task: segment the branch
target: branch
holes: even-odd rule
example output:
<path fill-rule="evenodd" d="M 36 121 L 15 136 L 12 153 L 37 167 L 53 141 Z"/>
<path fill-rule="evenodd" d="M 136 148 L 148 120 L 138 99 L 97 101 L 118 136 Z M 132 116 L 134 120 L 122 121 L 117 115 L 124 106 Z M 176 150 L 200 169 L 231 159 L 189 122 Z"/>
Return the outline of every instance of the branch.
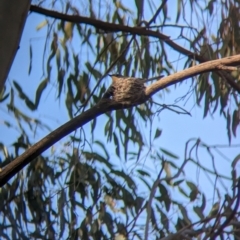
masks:
<path fill-rule="evenodd" d="M 15 159 L 4 168 L 2 170 L 0 173 L 0 187 L 1 187 L 29 163 L 32 161 L 55 143 L 73 131 L 87 123 L 98 116 L 108 111 L 109 111 L 110 106 L 107 100 L 103 100 L 98 104 L 93 107 L 80 115 L 69 121 L 52 132 L 35 144 L 28 149 L 21 155 Z"/>
<path fill-rule="evenodd" d="M 233 218 L 237 212 L 238 206 L 239 208 L 240 198 L 240 178 L 238 179 L 237 190 L 238 190 L 237 194 L 237 198 L 236 203 L 233 210 L 232 210 L 231 214 L 227 217 L 226 218 L 224 222 L 223 222 L 219 228 L 213 235 L 210 239 L 210 240 L 214 240 L 218 237 L 217 236 L 221 234 L 225 227 L 227 227 L 227 226 Z"/>
<path fill-rule="evenodd" d="M 78 128 L 84 125 L 95 118 L 107 112 L 114 110 L 130 108 L 137 105 L 145 102 L 153 95 L 157 92 L 164 88 L 177 83 L 184 80 L 188 78 L 204 72 L 213 71 L 218 71 L 219 66 L 235 66 L 240 64 L 240 55 L 236 55 L 234 56 L 225 58 L 211 61 L 197 65 L 166 77 L 162 78 L 156 82 L 146 88 L 144 95 L 139 102 L 124 104 L 124 105 L 111 99 L 102 98 L 98 104 L 97 104 L 90 109 L 84 112 L 78 116 L 72 119 L 49 134 L 37 143 L 25 151 L 22 155 L 18 157 L 6 166 L 0 173 L 0 188 L 5 184 L 24 167 L 51 146 L 62 138 L 69 134 Z"/>
<path fill-rule="evenodd" d="M 163 41 L 168 45 L 178 52 L 188 57 L 201 63 L 209 61 L 203 57 L 184 48 L 172 41 L 169 36 L 163 34 L 158 31 L 153 31 L 145 27 L 138 27 L 140 26 L 133 27 L 112 23 L 107 22 L 92 18 L 74 15 L 69 15 L 46 9 L 33 5 L 30 6 L 30 11 L 34 12 L 65 21 L 76 23 L 82 23 L 90 25 L 96 28 L 104 30 L 108 32 L 119 32 L 119 31 L 136 35 L 143 36 L 154 37 L 159 39 Z M 233 77 L 229 75 L 223 71 L 219 71 L 218 75 L 226 80 L 230 86 L 234 89 L 240 94 L 240 86 L 234 81 Z"/>
<path fill-rule="evenodd" d="M 177 51 L 185 55 L 198 61 L 203 62 L 205 61 L 202 57 L 182 47 L 170 40 L 170 37 L 163 34 L 157 31 L 150 30 L 144 27 L 131 27 L 123 25 L 112 23 L 107 22 L 96 19 L 81 16 L 77 15 L 69 15 L 57 12 L 57 11 L 50 10 L 42 8 L 37 6 L 31 5 L 30 10 L 31 11 L 37 13 L 42 14 L 46 16 L 65 21 L 76 23 L 80 23 L 87 24 L 96 28 L 104 30 L 108 32 L 123 32 L 141 36 L 149 36 L 157 38 L 163 41 Z"/>
<path fill-rule="evenodd" d="M 182 81 L 185 79 L 189 78 L 201 73 L 212 71 L 219 71 L 220 66 L 222 68 L 228 66 L 233 66 L 240 65 L 240 55 L 236 55 L 234 56 L 228 57 L 216 60 L 209 61 L 192 67 L 178 72 L 169 76 L 165 77 L 149 86 L 146 90 L 146 97 L 150 97 L 160 90 L 167 87 Z"/>

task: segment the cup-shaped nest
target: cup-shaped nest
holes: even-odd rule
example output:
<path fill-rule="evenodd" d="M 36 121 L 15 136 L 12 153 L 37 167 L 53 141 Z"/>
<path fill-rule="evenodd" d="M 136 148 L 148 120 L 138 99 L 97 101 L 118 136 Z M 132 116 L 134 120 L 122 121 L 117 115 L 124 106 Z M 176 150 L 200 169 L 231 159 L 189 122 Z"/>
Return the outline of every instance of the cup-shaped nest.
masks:
<path fill-rule="evenodd" d="M 129 105 L 141 103 L 144 101 L 145 97 L 145 91 L 146 87 L 143 82 L 142 80 L 138 79 L 129 78 L 129 79 L 120 80 L 113 83 L 113 94 L 112 99 L 122 104 L 126 104 Z"/>

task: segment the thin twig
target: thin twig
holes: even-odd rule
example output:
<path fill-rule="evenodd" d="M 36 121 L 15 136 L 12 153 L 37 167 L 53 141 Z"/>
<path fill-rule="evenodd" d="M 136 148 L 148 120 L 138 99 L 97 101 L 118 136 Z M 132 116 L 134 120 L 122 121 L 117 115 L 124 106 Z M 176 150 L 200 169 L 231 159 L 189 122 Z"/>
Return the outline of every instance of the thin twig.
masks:
<path fill-rule="evenodd" d="M 210 239 L 210 240 L 214 240 L 218 237 L 217 236 L 221 234 L 224 229 L 229 223 L 233 218 L 236 213 L 239 206 L 240 200 L 240 179 L 239 177 L 237 187 L 238 191 L 237 196 L 237 200 L 234 208 L 230 215 L 228 216 L 224 222 L 215 233 Z"/>

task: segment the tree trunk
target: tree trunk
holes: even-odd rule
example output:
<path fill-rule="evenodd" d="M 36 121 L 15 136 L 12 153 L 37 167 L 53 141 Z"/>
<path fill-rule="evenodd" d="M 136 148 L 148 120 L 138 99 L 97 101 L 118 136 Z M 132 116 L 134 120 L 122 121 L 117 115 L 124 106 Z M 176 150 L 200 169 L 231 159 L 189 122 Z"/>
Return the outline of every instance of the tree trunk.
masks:
<path fill-rule="evenodd" d="M 19 43 L 21 38 L 22 32 L 30 5 L 31 0 L 0 0 L 0 32 L 1 30 L 0 39 L 0 93 L 3 88 L 17 50 L 19 46 Z"/>

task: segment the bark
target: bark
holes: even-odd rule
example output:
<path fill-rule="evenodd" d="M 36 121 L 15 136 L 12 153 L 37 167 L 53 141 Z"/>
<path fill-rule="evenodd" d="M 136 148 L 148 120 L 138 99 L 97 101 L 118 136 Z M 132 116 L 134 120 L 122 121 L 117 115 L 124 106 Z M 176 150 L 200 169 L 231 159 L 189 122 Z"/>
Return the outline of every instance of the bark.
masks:
<path fill-rule="evenodd" d="M 1 68 L 0 75 L 0 93 L 3 88 L 10 69 L 18 49 L 23 29 L 30 6 L 30 0 L 0 0 L 0 32 L 1 30 L 0 39 L 0 70 Z"/>

